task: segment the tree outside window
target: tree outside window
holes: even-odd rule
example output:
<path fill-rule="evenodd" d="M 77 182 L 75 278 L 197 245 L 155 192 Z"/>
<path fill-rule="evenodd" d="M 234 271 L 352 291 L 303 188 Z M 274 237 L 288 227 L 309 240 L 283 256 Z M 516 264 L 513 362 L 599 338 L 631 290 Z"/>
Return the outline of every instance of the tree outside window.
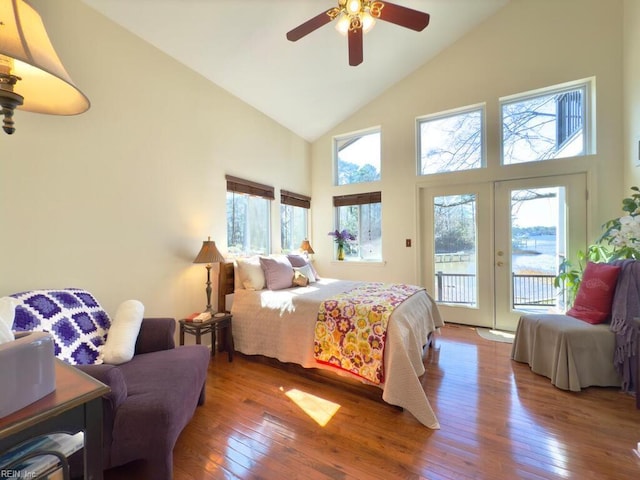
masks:
<path fill-rule="evenodd" d="M 281 207 L 280 211 L 281 215 L 281 250 L 286 253 L 293 251 L 298 250 L 303 240 L 308 238 L 308 214 L 311 204 L 311 198 L 308 196 L 292 192 L 285 190 L 281 190 Z"/>
<path fill-rule="evenodd" d="M 336 165 L 336 185 L 345 185 L 358 183 L 379 181 L 381 177 L 380 170 L 381 161 L 380 156 L 381 146 L 380 139 L 381 137 L 379 128 L 368 132 L 347 135 L 334 138 L 334 154 Z"/>
<path fill-rule="evenodd" d="M 453 113 L 444 113 L 418 119 L 418 129 L 419 173 L 423 175 L 447 172 L 454 172 L 481 168 L 484 163 L 483 155 L 484 151 L 484 107 L 459 110 Z"/>
<path fill-rule="evenodd" d="M 227 196 L 226 200 L 227 224 L 227 241 L 229 253 L 237 255 L 242 254 L 270 254 L 270 217 L 271 201 L 274 197 L 274 191 L 272 187 L 227 175 Z"/>
<path fill-rule="evenodd" d="M 586 109 L 587 83 L 571 88 L 558 89 L 535 95 L 525 94 L 501 102 L 502 126 L 502 158 L 505 165 L 585 155 L 587 150 L 585 130 L 586 124 Z"/>
<path fill-rule="evenodd" d="M 345 229 L 356 235 L 356 240 L 347 244 L 345 254 L 347 260 L 378 261 L 382 260 L 382 253 L 381 242 L 382 238 L 381 225 L 381 192 L 371 192 L 367 193 L 334 197 L 334 206 L 336 210 L 336 228 L 340 231 Z"/>

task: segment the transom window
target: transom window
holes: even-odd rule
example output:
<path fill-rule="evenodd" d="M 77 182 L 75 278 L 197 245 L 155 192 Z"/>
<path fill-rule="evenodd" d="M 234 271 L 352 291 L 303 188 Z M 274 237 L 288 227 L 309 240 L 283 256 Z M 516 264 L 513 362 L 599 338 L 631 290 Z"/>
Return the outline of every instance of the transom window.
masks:
<path fill-rule="evenodd" d="M 418 132 L 419 174 L 424 175 L 446 172 L 454 172 L 481 168 L 484 164 L 484 106 L 478 106 L 419 118 L 417 122 Z"/>
<path fill-rule="evenodd" d="M 546 89 L 541 93 L 530 93 L 517 95 L 501 100 L 502 132 L 502 162 L 506 165 L 586 155 L 588 130 L 587 109 L 589 103 L 590 81 L 566 87 Z"/>
<path fill-rule="evenodd" d="M 381 239 L 381 192 L 370 192 L 360 194 L 337 196 L 332 198 L 336 212 L 336 227 L 339 231 L 346 230 L 356 236 L 356 240 L 347 244 L 345 254 L 345 260 L 382 261 Z"/>
<path fill-rule="evenodd" d="M 299 249 L 301 244 L 304 239 L 308 238 L 308 212 L 310 208 L 311 197 L 291 192 L 285 190 L 281 190 L 281 245 L 282 251 L 286 253 Z"/>
<path fill-rule="evenodd" d="M 358 183 L 379 181 L 381 177 L 380 169 L 381 163 L 381 140 L 380 129 L 376 129 L 363 132 L 337 137 L 334 138 L 334 152 L 336 179 L 335 180 L 336 185 L 345 185 Z"/>
<path fill-rule="evenodd" d="M 274 188 L 269 186 L 227 175 L 227 240 L 229 253 L 236 255 L 247 254 L 270 254 L 270 212 L 271 202 L 274 198 Z"/>

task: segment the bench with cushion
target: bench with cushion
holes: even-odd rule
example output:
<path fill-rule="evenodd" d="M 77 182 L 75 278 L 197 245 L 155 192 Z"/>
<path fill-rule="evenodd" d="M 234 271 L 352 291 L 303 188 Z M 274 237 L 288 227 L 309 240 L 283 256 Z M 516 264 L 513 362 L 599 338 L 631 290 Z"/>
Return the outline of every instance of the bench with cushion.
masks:
<path fill-rule="evenodd" d="M 533 372 L 550 378 L 552 384 L 561 389 L 577 391 L 590 386 L 621 386 L 624 391 L 630 391 L 634 388 L 637 375 L 638 332 L 632 320 L 640 315 L 640 263 L 631 259 L 604 264 L 587 264 L 574 306 L 565 314 L 525 314 L 520 317 L 511 353 L 512 360 L 529 364 Z"/>

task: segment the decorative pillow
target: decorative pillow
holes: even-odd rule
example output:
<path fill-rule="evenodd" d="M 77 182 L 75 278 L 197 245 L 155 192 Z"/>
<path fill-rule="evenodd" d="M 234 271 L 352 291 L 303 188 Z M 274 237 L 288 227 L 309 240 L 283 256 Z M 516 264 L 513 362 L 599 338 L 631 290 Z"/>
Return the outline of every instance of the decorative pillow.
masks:
<path fill-rule="evenodd" d="M 596 263 L 588 262 L 584 271 L 580 285 L 573 306 L 566 314 L 592 324 L 596 324 L 605 322 L 611 314 L 612 303 L 620 267 L 603 263 Z"/>
<path fill-rule="evenodd" d="M 116 312 L 112 323 L 107 334 L 106 341 L 101 352 L 103 362 L 109 364 L 119 364 L 127 362 L 133 358 L 135 351 L 135 346 L 144 314 L 144 306 L 140 301 L 134 300 L 128 300 L 120 304 Z"/>
<path fill-rule="evenodd" d="M 307 277 L 302 273 L 294 267 L 294 275 L 293 284 L 297 286 L 307 286 L 309 283 L 309 278 Z"/>
<path fill-rule="evenodd" d="M 261 290 L 265 288 L 265 276 L 258 256 L 251 256 L 253 257 L 241 258 L 236 259 L 239 269 L 239 275 L 243 288 L 250 290 Z"/>
<path fill-rule="evenodd" d="M 10 296 L 17 300 L 13 325 L 13 329 L 19 331 L 44 331 L 50 333 L 54 340 L 56 357 L 70 364 L 78 365 L 102 363 L 99 354 L 100 347 L 104 344 L 104 339 L 111 323 L 109 316 L 90 293 L 81 289 L 61 289 L 59 290 L 35 290 L 18 293 Z"/>
<path fill-rule="evenodd" d="M 301 255 L 293 254 L 289 254 L 287 257 L 293 267 L 303 267 L 308 264 L 316 280 L 320 278 L 312 264 L 309 259 Z"/>
<path fill-rule="evenodd" d="M 15 337 L 12 328 L 15 312 L 15 306 L 18 302 L 14 298 L 8 297 L 0 298 L 0 344 L 6 343 L 15 340 Z"/>
<path fill-rule="evenodd" d="M 295 273 L 299 273 L 306 277 L 308 279 L 308 283 L 315 283 L 316 279 L 310 265 L 305 265 L 301 267 L 294 267 L 294 271 Z"/>
<path fill-rule="evenodd" d="M 308 261 L 304 256 L 295 254 L 288 254 L 287 258 L 292 266 L 293 267 L 302 267 L 308 264 Z"/>
<path fill-rule="evenodd" d="M 293 284 L 294 273 L 292 265 L 285 256 L 275 256 L 271 257 L 260 257 L 260 262 L 264 271 L 267 288 L 271 290 L 278 290 L 291 287 Z"/>

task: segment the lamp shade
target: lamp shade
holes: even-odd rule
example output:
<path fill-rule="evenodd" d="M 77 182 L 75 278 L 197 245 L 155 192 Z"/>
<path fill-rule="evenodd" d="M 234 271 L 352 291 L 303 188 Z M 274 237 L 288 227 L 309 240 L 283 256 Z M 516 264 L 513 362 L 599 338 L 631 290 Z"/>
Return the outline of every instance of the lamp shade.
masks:
<path fill-rule="evenodd" d="M 16 107 L 27 111 L 61 115 L 72 115 L 82 113 L 89 108 L 89 100 L 74 84 L 57 55 L 49 39 L 40 15 L 28 4 L 23 0 L 1 0 L 0 5 L 0 74 L 4 73 L 18 78 L 13 88 L 14 92 L 24 98 L 22 105 Z M 6 85 L 0 84 L 0 90 L 7 89 Z"/>
<path fill-rule="evenodd" d="M 310 244 L 309 240 L 305 239 L 306 240 L 303 240 L 300 246 L 300 249 L 308 254 L 313 254 L 315 253 Z"/>
<path fill-rule="evenodd" d="M 207 241 L 203 241 L 203 244 L 198 254 L 193 263 L 205 263 L 207 264 L 224 262 L 225 260 L 224 256 L 220 253 L 215 244 L 215 242 L 210 240 L 210 236 Z"/>

